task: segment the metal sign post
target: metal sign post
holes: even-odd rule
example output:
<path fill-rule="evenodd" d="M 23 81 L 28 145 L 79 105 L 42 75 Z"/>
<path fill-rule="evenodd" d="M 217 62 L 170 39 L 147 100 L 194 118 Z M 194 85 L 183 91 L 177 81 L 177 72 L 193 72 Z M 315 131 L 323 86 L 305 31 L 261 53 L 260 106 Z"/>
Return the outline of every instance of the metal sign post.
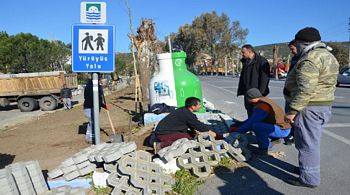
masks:
<path fill-rule="evenodd" d="M 86 24 L 78 24 L 72 25 L 72 72 L 92 72 L 92 83 L 93 101 L 92 116 L 93 131 L 95 135 L 95 144 L 99 144 L 100 142 L 99 106 L 99 77 L 98 73 L 103 72 L 109 73 L 114 71 L 115 56 L 114 45 L 115 41 L 114 26 L 110 25 L 102 25 L 106 23 L 106 2 L 81 2 L 80 19 L 81 22 Z"/>
<path fill-rule="evenodd" d="M 92 74 L 93 92 L 93 120 L 95 136 L 95 143 L 96 145 L 100 143 L 100 132 L 99 115 L 99 82 L 98 84 L 99 80 L 97 72 Z"/>

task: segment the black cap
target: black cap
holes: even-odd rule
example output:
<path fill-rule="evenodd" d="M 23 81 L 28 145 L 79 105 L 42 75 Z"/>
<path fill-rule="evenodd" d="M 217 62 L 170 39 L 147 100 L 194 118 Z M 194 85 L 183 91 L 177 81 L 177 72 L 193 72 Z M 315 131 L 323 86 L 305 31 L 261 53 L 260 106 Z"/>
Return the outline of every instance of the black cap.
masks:
<path fill-rule="evenodd" d="M 296 35 L 295 36 L 295 40 L 303 41 L 308 42 L 320 41 L 321 39 L 321 37 L 319 31 L 315 28 L 311 27 L 307 27 L 298 31 Z"/>
<path fill-rule="evenodd" d="M 247 93 L 246 92 L 248 98 L 251 99 L 262 97 L 262 95 L 260 91 L 256 88 L 252 88 L 248 90 Z"/>

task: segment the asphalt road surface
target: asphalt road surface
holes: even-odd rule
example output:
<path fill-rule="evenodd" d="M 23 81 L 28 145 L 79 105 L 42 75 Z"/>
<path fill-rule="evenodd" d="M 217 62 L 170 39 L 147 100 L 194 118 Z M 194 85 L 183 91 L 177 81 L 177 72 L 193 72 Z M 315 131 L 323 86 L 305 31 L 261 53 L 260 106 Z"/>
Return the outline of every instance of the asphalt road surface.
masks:
<path fill-rule="evenodd" d="M 233 171 L 229 170 L 211 177 L 197 192 L 197 194 L 350 194 L 350 87 L 338 87 L 336 91 L 336 98 L 333 107 L 333 113 L 332 118 L 323 131 L 321 150 L 321 184 L 317 189 L 312 189 L 292 186 L 283 182 L 282 180 L 288 178 L 296 177 L 297 175 L 291 173 L 294 167 L 298 166 L 297 155 L 297 151 L 294 146 L 287 146 L 281 143 L 274 146 L 272 151 L 281 151 L 285 153 L 285 156 L 280 158 L 264 157 L 258 157 L 248 162 L 248 168 Z M 237 97 L 238 78 L 215 76 L 200 76 L 204 98 L 213 103 L 217 109 L 222 111 L 236 119 L 242 120 L 246 119 L 246 113 L 243 102 L 243 97 Z M 284 100 L 282 92 L 284 81 L 271 80 L 269 85 L 271 93 L 267 96 L 274 100 L 284 108 Z"/>

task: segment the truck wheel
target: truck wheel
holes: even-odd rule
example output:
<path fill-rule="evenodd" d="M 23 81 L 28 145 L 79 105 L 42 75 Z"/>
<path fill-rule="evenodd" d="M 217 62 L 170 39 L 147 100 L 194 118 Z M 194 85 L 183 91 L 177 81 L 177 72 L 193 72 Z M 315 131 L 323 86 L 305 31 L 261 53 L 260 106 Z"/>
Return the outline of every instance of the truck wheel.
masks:
<path fill-rule="evenodd" d="M 35 99 L 26 97 L 19 99 L 17 103 L 18 104 L 18 108 L 22 111 L 20 112 L 30 112 L 34 110 L 36 105 L 37 104 Z"/>
<path fill-rule="evenodd" d="M 46 96 L 42 97 L 39 101 L 39 105 L 41 109 L 41 110 L 45 111 L 49 111 L 53 110 L 57 107 L 57 103 L 58 104 L 56 99 L 50 96 Z"/>

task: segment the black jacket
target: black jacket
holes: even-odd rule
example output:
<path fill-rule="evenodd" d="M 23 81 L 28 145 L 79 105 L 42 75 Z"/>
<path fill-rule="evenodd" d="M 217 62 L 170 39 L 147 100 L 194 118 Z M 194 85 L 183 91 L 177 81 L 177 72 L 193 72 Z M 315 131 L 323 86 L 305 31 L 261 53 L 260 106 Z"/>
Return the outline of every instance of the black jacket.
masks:
<path fill-rule="evenodd" d="M 62 90 L 61 88 L 60 95 L 62 98 L 71 98 L 72 96 L 72 94 L 71 89 L 67 88 L 63 88 Z"/>
<path fill-rule="evenodd" d="M 239 84 L 237 92 L 237 96 L 241 95 L 245 95 L 248 90 L 252 88 L 255 88 L 259 89 L 262 95 L 265 96 L 269 94 L 269 90 L 268 86 L 269 82 L 270 66 L 267 60 L 263 57 L 256 53 L 255 52 L 255 56 L 253 60 L 245 59 L 241 59 L 241 61 L 243 65 L 240 77 Z"/>
<path fill-rule="evenodd" d="M 88 108 L 92 109 L 93 107 L 93 88 L 92 90 L 93 83 L 92 85 L 92 80 L 89 80 L 86 85 L 84 91 L 84 106 L 83 104 L 84 109 Z M 99 95 L 99 108 L 100 108 L 105 106 L 103 90 L 101 86 L 99 85 L 98 89 Z"/>
<path fill-rule="evenodd" d="M 199 121 L 195 114 L 192 113 L 188 108 L 182 107 L 178 109 L 174 111 L 173 111 L 159 122 L 156 128 L 155 132 L 157 135 L 161 135 L 174 133 L 179 132 L 187 133 L 188 129 L 195 130 L 203 132 L 208 131 L 210 130 L 209 126 L 208 126 L 203 123 Z"/>

